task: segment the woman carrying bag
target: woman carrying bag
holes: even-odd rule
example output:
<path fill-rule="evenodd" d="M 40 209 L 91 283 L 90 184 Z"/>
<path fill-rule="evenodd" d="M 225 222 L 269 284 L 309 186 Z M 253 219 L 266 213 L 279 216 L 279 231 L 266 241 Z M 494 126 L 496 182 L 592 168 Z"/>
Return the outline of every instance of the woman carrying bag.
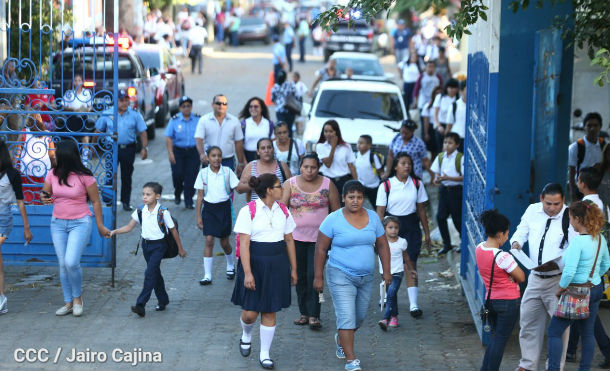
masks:
<path fill-rule="evenodd" d="M 600 232 L 605 221 L 601 210 L 594 203 L 587 201 L 579 201 L 571 204 L 569 208 L 570 224 L 579 235 L 572 240 L 563 255 L 564 267 L 557 294 L 559 298 L 558 308 L 550 323 L 548 330 L 548 371 L 560 370 L 560 362 L 563 349 L 563 345 L 561 337 L 566 328 L 571 325 L 578 326 L 582 339 L 582 355 L 578 370 L 585 371 L 590 370 L 594 349 L 594 336 L 593 329 L 603 291 L 603 285 L 600 278 L 610 267 L 610 260 L 606 241 Z"/>

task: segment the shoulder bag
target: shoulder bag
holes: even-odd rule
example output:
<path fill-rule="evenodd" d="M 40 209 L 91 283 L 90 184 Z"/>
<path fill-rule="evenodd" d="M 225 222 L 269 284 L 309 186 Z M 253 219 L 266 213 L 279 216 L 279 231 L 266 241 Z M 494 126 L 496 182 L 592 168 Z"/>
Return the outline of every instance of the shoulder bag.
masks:
<path fill-rule="evenodd" d="M 490 332 L 491 328 L 489 324 L 489 319 L 491 295 L 493 280 L 495 268 L 495 262 L 501 250 L 495 254 L 492 262 L 489 289 L 487 290 L 487 294 L 486 299 L 480 310 L 480 316 L 483 326 L 484 332 Z"/>

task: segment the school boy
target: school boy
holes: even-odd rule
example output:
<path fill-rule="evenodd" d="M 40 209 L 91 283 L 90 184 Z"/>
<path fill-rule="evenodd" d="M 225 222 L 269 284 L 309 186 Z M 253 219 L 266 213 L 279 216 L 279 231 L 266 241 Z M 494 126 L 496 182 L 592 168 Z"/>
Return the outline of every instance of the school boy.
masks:
<path fill-rule="evenodd" d="M 433 182 L 436 185 L 440 185 L 439 196 L 439 201 L 437 215 L 437 221 L 443 242 L 443 247 L 438 254 L 443 255 L 452 249 L 451 240 L 448 227 L 447 219 L 450 215 L 457 231 L 461 233 L 462 198 L 463 186 L 463 154 L 457 150 L 461 140 L 458 134 L 451 132 L 445 135 L 443 146 L 443 151 L 435 159 L 431 167 L 431 171 L 435 174 Z"/>
<path fill-rule="evenodd" d="M 164 238 L 164 232 L 157 221 L 161 218 L 158 213 L 162 212 L 162 218 L 165 229 L 170 231 L 178 246 L 178 254 L 182 257 L 187 255 L 183 248 L 176 228 L 169 211 L 161 206 L 159 202 L 162 192 L 162 186 L 155 182 L 148 182 L 143 187 L 142 194 L 143 206 L 132 213 L 132 218 L 128 224 L 111 232 L 111 236 L 130 232 L 140 220 L 139 212 L 141 215 L 141 223 L 142 227 L 141 236 L 143 254 L 147 264 L 143 287 L 135 306 L 130 307 L 132 311 L 141 317 L 145 317 L 145 307 L 154 289 L 158 304 L 154 310 L 163 311 L 168 304 L 169 300 L 160 268 L 161 261 L 164 256 L 167 247 Z"/>
<path fill-rule="evenodd" d="M 372 136 L 364 134 L 360 136 L 357 144 L 357 148 L 355 165 L 358 176 L 358 180 L 364 185 L 366 194 L 373 208 L 376 204 L 377 192 L 380 182 L 380 176 L 383 172 L 383 159 L 382 155 L 371 150 L 372 142 Z"/>

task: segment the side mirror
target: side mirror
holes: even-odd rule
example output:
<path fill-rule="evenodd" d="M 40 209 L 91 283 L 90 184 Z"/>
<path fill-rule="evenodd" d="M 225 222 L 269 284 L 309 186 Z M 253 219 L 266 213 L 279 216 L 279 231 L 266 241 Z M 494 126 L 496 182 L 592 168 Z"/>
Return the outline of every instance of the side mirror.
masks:
<path fill-rule="evenodd" d="M 149 77 L 155 76 L 159 74 L 159 70 L 157 68 L 153 67 L 152 67 L 148 69 L 149 73 Z"/>

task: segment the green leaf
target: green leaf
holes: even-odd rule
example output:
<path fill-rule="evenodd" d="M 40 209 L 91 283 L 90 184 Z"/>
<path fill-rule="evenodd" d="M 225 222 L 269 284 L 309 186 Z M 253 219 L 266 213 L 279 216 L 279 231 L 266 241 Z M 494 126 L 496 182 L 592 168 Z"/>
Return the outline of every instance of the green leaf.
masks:
<path fill-rule="evenodd" d="M 487 13 L 486 15 L 485 11 L 480 11 L 479 13 L 479 17 L 485 21 L 487 21 Z"/>

